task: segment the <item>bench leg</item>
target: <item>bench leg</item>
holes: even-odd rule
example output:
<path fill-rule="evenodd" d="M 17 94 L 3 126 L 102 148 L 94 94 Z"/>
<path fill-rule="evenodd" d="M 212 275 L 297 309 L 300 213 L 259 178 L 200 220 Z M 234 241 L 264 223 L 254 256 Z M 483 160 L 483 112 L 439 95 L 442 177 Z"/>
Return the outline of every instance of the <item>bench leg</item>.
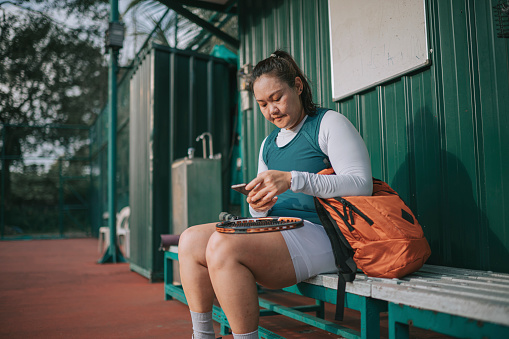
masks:
<path fill-rule="evenodd" d="M 220 323 L 220 335 L 227 335 L 231 334 L 231 331 L 229 327 L 222 323 Z"/>
<path fill-rule="evenodd" d="M 389 333 L 389 339 L 409 339 L 409 326 L 408 322 L 406 323 L 401 322 L 402 319 L 401 316 L 404 315 L 400 313 L 405 311 L 398 305 L 391 303 L 390 302 L 388 307 L 389 313 L 388 319 Z"/>
<path fill-rule="evenodd" d="M 484 339 L 489 338 L 495 339 L 502 338 L 509 338 L 509 327 L 497 324 L 479 321 L 459 316 L 406 306 L 401 304 L 389 303 L 389 339 L 409 338 L 409 326 L 413 327 L 433 331 L 438 333 L 460 338 Z"/>
<path fill-rule="evenodd" d="M 173 284 L 173 260 L 169 257 L 168 253 L 165 252 L 164 263 L 164 280 L 165 284 Z M 165 295 L 164 300 L 172 300 L 173 298 L 171 295 L 167 293 L 165 288 Z"/>
<path fill-rule="evenodd" d="M 318 308 L 316 312 L 316 317 L 320 318 L 321 319 L 325 319 L 325 304 L 323 301 L 315 299 L 315 302 L 318 307 Z"/>
<path fill-rule="evenodd" d="M 362 298 L 359 306 L 359 310 L 361 315 L 361 338 L 365 339 L 372 338 L 380 338 L 380 312 L 386 311 L 386 303 L 382 301 L 366 297 L 367 298 Z"/>
<path fill-rule="evenodd" d="M 407 324 L 400 323 L 396 322 L 389 324 L 389 338 L 400 339 L 408 339 L 409 337 L 409 325 Z"/>
<path fill-rule="evenodd" d="M 224 312 L 221 308 L 215 305 L 213 305 L 213 311 L 212 309 L 213 315 L 213 320 L 219 323 L 220 325 L 220 335 L 224 335 L 223 336 L 231 334 L 231 329 L 229 325 L 228 321 Z"/>

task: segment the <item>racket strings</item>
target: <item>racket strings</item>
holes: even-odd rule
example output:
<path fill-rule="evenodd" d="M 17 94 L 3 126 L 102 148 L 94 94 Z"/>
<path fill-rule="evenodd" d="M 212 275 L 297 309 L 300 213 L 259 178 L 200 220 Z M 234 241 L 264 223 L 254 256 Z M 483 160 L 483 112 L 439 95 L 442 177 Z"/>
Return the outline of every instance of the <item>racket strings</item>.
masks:
<path fill-rule="evenodd" d="M 220 223 L 216 225 L 216 230 L 223 233 L 257 233 L 279 231 L 301 227 L 303 226 L 303 221 L 299 218 L 292 218 L 282 217 L 278 219 L 276 218 L 245 219 L 245 220 L 240 219 L 233 221 L 228 221 Z"/>
<path fill-rule="evenodd" d="M 261 220 L 259 221 L 248 221 L 242 222 L 242 221 L 234 223 L 230 223 L 229 226 L 236 227 L 246 227 L 267 226 L 275 226 L 287 224 L 289 223 L 288 221 L 270 220 Z"/>

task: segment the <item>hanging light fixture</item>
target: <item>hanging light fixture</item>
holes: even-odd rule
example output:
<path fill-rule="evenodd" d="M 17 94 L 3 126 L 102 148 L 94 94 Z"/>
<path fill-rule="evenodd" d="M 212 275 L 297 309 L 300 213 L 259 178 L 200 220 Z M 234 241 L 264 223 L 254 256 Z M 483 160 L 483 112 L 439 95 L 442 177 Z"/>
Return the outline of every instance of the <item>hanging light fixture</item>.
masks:
<path fill-rule="evenodd" d="M 113 48 L 111 49 L 118 50 L 123 47 L 124 35 L 124 24 L 119 22 L 109 22 L 109 26 L 106 32 L 105 41 L 105 45 L 106 49 Z"/>

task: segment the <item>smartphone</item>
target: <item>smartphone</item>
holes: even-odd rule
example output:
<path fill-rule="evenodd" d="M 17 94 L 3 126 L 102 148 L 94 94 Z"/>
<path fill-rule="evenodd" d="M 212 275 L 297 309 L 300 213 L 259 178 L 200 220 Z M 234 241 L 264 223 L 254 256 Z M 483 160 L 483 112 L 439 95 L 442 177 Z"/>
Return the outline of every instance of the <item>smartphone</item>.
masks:
<path fill-rule="evenodd" d="M 243 184 L 239 184 L 233 185 L 231 187 L 232 189 L 241 193 L 247 196 L 249 194 L 250 190 L 246 190 L 245 187 L 248 184 L 244 183 L 241 183 Z"/>

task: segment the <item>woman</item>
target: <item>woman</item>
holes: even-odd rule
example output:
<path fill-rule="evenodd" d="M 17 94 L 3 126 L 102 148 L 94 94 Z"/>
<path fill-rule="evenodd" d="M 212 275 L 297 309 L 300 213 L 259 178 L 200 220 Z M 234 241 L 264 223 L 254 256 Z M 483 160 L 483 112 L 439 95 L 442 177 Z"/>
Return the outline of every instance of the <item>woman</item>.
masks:
<path fill-rule="evenodd" d="M 346 118 L 337 112 L 318 108 L 312 101 L 311 89 L 303 73 L 288 53 L 278 50 L 268 58 L 258 63 L 254 69 L 251 89 L 264 117 L 278 128 L 263 141 L 260 151 L 258 174 L 246 187 L 250 192 L 247 198 L 251 214 L 255 217 L 270 215 L 299 217 L 305 220 L 304 227 L 287 231 L 242 235 L 226 234 L 215 232 L 215 223 L 195 226 L 188 229 L 182 234 L 179 244 L 180 271 L 182 283 L 192 316 L 194 338 L 214 338 L 212 323 L 212 305 L 215 294 L 227 317 L 235 339 L 258 338 L 259 309 L 256 283 L 271 289 L 287 287 L 320 273 L 336 270 L 331 245 L 314 209 L 313 196 L 327 198 L 336 196 L 371 195 L 372 186 L 370 162 L 367 150 L 360 135 Z M 328 176 L 315 174 L 331 165 L 337 174 Z"/>

